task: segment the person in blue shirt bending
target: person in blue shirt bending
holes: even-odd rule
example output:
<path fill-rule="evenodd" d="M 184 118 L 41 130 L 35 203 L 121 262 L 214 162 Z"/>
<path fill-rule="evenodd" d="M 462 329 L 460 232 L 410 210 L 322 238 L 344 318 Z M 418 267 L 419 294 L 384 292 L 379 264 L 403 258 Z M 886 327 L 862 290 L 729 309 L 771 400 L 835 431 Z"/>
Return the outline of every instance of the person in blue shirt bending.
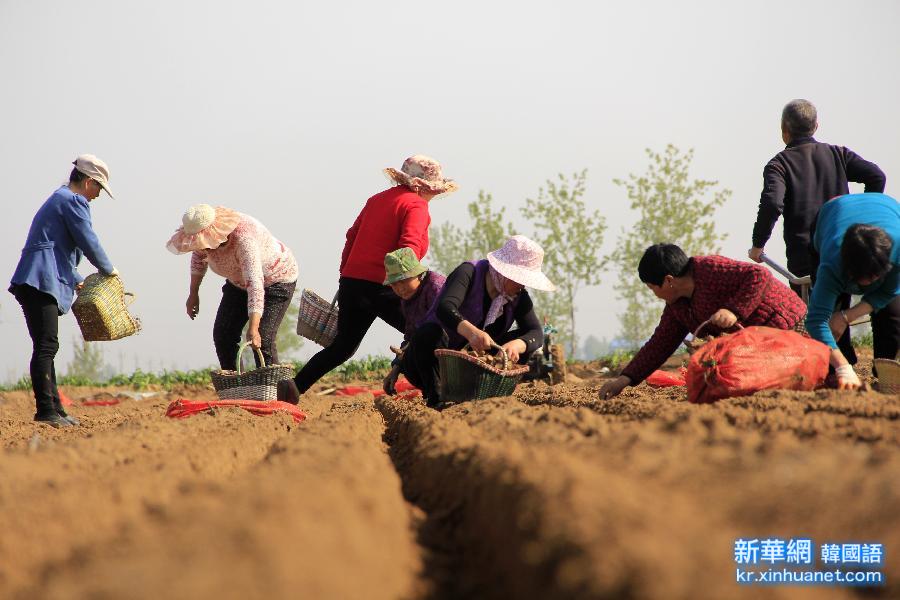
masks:
<path fill-rule="evenodd" d="M 818 260 L 805 326 L 811 336 L 832 348 L 831 360 L 841 389 L 857 389 L 861 384 L 851 365 L 834 342 L 854 320 L 871 313 L 875 358 L 896 358 L 900 341 L 900 202 L 884 193 L 846 194 L 825 203 L 819 212 L 811 246 Z M 845 310 L 835 310 L 837 299 L 842 292 L 862 296 L 861 301 Z"/>
<path fill-rule="evenodd" d="M 89 202 L 97 198 L 103 189 L 112 197 L 108 184 L 109 172 L 105 163 L 93 155 L 85 154 L 76 159 L 67 184 L 56 190 L 41 206 L 34 217 L 9 289 L 22 307 L 33 348 L 30 366 L 30 373 L 36 404 L 35 420 L 56 427 L 79 425 L 78 420 L 66 413 L 61 404 L 56 382 L 54 359 L 59 348 L 58 335 L 58 317 L 69 311 L 76 290 L 83 286 L 83 278 L 76 270 L 83 255 L 104 275 L 118 274 L 101 245 L 92 227 Z"/>

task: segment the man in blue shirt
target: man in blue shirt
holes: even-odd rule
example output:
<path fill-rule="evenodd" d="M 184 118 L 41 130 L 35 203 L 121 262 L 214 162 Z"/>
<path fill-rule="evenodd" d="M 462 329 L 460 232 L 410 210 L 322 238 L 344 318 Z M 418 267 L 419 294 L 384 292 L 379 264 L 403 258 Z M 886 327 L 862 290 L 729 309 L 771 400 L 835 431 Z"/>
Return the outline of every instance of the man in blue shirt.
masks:
<path fill-rule="evenodd" d="M 44 203 L 34 217 L 17 267 L 12 277 L 9 290 L 22 306 L 33 347 L 30 372 L 36 403 L 35 421 L 46 423 L 55 427 L 78 425 L 77 419 L 66 414 L 61 404 L 56 383 L 54 359 L 59 347 L 58 336 L 58 317 L 70 310 L 75 291 L 82 285 L 83 278 L 76 270 L 83 255 L 104 275 L 118 275 L 92 228 L 89 202 L 97 198 L 103 189 L 112 197 L 108 184 L 109 171 L 105 163 L 94 156 L 86 154 L 77 158 L 67 184 L 55 191 Z"/>
<path fill-rule="evenodd" d="M 900 203 L 892 197 L 878 193 L 844 195 L 824 204 L 818 216 L 812 242 L 819 261 L 809 303 L 806 326 L 811 336 L 832 348 L 831 364 L 835 369 L 840 389 L 855 389 L 861 384 L 847 359 L 838 348 L 835 339 L 843 334 L 852 321 L 871 313 L 875 358 L 896 358 L 900 342 Z M 844 310 L 834 311 L 840 294 L 862 295 L 861 302 Z"/>

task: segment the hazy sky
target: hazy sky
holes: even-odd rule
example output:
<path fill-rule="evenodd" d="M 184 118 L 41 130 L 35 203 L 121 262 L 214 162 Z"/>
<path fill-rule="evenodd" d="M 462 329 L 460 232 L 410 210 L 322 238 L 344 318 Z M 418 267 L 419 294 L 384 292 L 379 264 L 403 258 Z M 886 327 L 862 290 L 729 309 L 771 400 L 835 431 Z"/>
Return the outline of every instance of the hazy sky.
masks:
<path fill-rule="evenodd" d="M 137 299 L 133 309 L 145 323 L 141 335 L 104 345 L 107 361 L 127 369 L 196 368 L 216 363 L 210 332 L 223 280 L 210 271 L 201 290 L 201 315 L 192 323 L 185 314 L 189 258 L 170 255 L 163 247 L 189 204 L 223 204 L 254 215 L 293 250 L 300 265 L 300 284 L 330 298 L 336 289 L 343 236 L 367 198 L 389 185 L 380 170 L 418 152 L 436 157 L 462 190 L 432 203 L 432 223 L 466 220 L 465 206 L 482 189 L 492 192 L 522 230 L 518 208 L 556 173 L 589 169 L 587 203 L 606 214 L 610 228 L 602 252 L 613 249 L 618 232 L 633 222 L 624 193 L 610 181 L 646 169 L 645 147 L 661 150 L 668 143 L 695 150 L 692 176 L 718 180 L 735 194 L 719 215 L 726 256 L 746 257 L 766 161 L 783 148 L 779 127 L 780 109 L 790 99 L 804 96 L 818 105 L 820 120 L 819 140 L 846 145 L 881 166 L 888 176 L 888 194 L 899 176 L 900 3 L 894 1 L 614 2 L 423 2 L 124 1 L 0 0 L 0 164 L 5 169 L 4 216 L 0 222 L 0 274 L 11 277 L 35 210 L 66 177 L 76 154 L 94 153 L 109 163 L 116 201 L 103 195 L 92 204 L 94 225 L 104 247 Z M 1 381 L 27 373 L 30 345 L 20 308 L 11 295 L 0 296 Z M 610 273 L 603 285 L 584 291 L 577 301 L 580 335 L 615 336 L 622 306 L 613 296 Z M 73 316 L 61 318 L 58 369 L 64 372 L 79 332 Z M 379 321 L 362 344 L 360 354 L 384 354 L 397 335 Z M 780 223 L 767 251 L 783 262 Z M 318 347 L 307 341 L 300 355 L 306 358 Z M 85 260 L 82 274 L 94 271 Z"/>

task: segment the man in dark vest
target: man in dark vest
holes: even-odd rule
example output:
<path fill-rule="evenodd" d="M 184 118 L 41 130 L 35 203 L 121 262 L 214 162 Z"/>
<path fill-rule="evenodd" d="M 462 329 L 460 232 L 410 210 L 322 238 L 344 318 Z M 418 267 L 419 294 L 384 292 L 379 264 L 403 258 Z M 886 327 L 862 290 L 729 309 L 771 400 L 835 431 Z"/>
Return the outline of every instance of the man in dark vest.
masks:
<path fill-rule="evenodd" d="M 752 247 L 748 253 L 752 260 L 759 262 L 779 216 L 784 215 L 784 236 L 788 268 L 797 278 L 812 274 L 815 268 L 813 255 L 810 250 L 811 230 L 822 205 L 833 198 L 849 193 L 849 181 L 865 184 L 864 192 L 883 193 L 887 177 L 877 165 L 864 159 L 848 148 L 819 142 L 812 137 L 818 128 L 817 110 L 809 100 L 798 99 L 790 101 L 783 109 L 781 123 L 782 138 L 787 147 L 769 161 L 764 169 L 764 185 L 760 200 L 757 218 L 752 233 Z M 856 363 L 847 331 L 838 344 L 852 362 Z M 841 299 L 841 308 L 849 307 L 849 297 Z M 791 286 L 799 294 L 800 288 Z"/>

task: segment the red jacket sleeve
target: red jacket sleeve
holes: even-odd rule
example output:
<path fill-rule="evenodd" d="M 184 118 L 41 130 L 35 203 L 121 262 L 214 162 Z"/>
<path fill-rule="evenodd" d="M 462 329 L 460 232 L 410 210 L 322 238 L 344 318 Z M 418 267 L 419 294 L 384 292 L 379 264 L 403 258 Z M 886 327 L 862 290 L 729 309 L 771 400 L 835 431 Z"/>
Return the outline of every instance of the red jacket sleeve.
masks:
<path fill-rule="evenodd" d="M 622 374 L 628 376 L 632 381 L 632 385 L 637 385 L 657 369 L 674 353 L 685 338 L 688 332 L 687 328 L 674 317 L 671 307 L 667 306 L 663 313 L 659 324 L 651 337 L 623 370 Z"/>
<path fill-rule="evenodd" d="M 344 267 L 349 256 L 358 232 L 363 214 L 365 211 L 365 207 L 359 214 L 350 229 L 346 233 L 346 240 L 341 259 L 340 267 L 340 271 L 343 271 Z"/>
<path fill-rule="evenodd" d="M 407 247 L 411 248 L 420 260 L 424 257 L 428 250 L 429 245 L 428 230 L 430 223 L 430 217 L 427 201 L 421 200 L 408 205 L 402 218 L 398 248 Z"/>

